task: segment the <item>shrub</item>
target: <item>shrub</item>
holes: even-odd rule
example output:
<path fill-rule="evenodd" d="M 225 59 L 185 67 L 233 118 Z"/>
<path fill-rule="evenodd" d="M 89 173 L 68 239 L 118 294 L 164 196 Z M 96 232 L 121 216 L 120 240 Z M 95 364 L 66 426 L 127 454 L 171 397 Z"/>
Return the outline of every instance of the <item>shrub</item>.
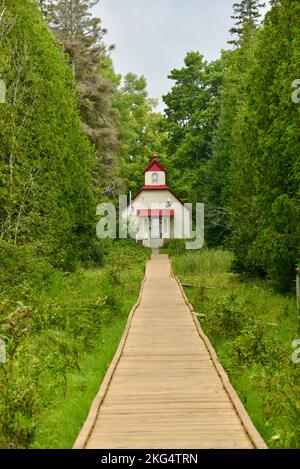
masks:
<path fill-rule="evenodd" d="M 144 263 L 149 251 L 138 246 L 133 242 L 114 242 L 110 241 L 101 244 L 104 260 L 102 270 L 78 270 L 71 274 L 54 268 L 46 258 L 41 256 L 39 246 L 16 246 L 6 243 L 1 243 L 2 263 L 0 267 L 0 292 L 10 299 L 0 302 L 0 338 L 5 340 L 7 347 L 7 364 L 0 364 L 0 447 L 26 448 L 31 446 L 34 439 L 38 418 L 45 407 L 52 406 L 68 395 L 70 373 L 81 373 L 78 361 L 99 344 L 99 338 L 102 334 L 103 326 L 117 317 L 123 319 L 129 310 L 129 305 L 136 293 L 141 279 Z M 14 298 L 26 299 L 26 304 L 30 304 L 30 309 Z"/>
<path fill-rule="evenodd" d="M 269 333 L 266 332 L 266 327 L 261 320 L 252 320 L 241 332 L 240 336 L 235 339 L 232 345 L 234 353 L 234 360 L 239 365 L 245 366 L 250 365 L 253 363 L 259 363 L 263 365 L 270 365 L 277 367 L 282 361 L 282 357 L 289 355 L 283 348 L 277 339 Z"/>
<path fill-rule="evenodd" d="M 0 241 L 0 252 L 1 256 L 0 273 L 0 288 L 4 286 L 9 287 L 9 292 L 16 293 L 16 290 L 20 291 L 27 287 L 28 290 L 38 286 L 39 289 L 50 283 L 55 274 L 55 269 L 45 258 L 41 256 L 39 252 L 43 247 L 36 245 L 24 245 L 16 246 L 11 243 Z"/>
<path fill-rule="evenodd" d="M 220 339 L 234 337 L 239 334 L 248 322 L 249 320 L 248 308 L 235 294 L 231 294 L 222 298 L 214 303 L 207 325 L 213 337 Z"/>

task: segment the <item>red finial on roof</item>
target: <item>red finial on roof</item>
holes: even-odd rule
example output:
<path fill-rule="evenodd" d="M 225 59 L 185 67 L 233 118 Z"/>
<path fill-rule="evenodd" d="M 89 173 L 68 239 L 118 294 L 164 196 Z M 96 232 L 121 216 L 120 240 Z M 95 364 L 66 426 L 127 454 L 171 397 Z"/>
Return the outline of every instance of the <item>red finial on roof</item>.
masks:
<path fill-rule="evenodd" d="M 157 159 L 157 155 L 155 152 L 152 156 L 153 160 Z"/>

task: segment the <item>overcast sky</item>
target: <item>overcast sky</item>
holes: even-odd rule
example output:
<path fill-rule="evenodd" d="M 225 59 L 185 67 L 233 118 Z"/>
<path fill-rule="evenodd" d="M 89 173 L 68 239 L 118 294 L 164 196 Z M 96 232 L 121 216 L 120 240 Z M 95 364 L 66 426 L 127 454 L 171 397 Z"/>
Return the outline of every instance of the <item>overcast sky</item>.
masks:
<path fill-rule="evenodd" d="M 109 30 L 105 40 L 109 44 L 115 44 L 116 50 L 112 52 L 112 56 L 116 71 L 123 75 L 130 71 L 140 75 L 144 75 L 148 83 L 148 89 L 150 96 L 161 100 L 161 96 L 167 93 L 173 83 L 167 77 L 170 71 L 183 65 L 183 60 L 187 52 L 193 50 L 199 50 L 207 60 L 213 60 L 219 57 L 220 49 L 229 47 L 226 42 L 230 37 L 228 32 L 232 24 L 231 16 L 233 0 L 101 0 L 95 8 L 95 14 L 102 18 L 103 27 Z M 158 109 L 162 110 L 164 106 L 160 104 Z"/>

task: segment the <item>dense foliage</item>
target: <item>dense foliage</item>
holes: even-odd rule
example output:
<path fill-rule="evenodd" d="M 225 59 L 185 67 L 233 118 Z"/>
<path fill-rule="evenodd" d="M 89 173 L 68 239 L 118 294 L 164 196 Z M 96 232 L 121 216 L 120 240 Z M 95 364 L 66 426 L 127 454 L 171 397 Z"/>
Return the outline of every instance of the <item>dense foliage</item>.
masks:
<path fill-rule="evenodd" d="M 173 257 L 173 264 L 175 272 L 183 283 L 194 286 L 185 290 L 197 313 L 204 330 L 209 337 L 222 363 L 256 427 L 270 448 L 300 448 L 300 422 L 299 401 L 300 383 L 298 366 L 292 362 L 292 342 L 299 336 L 300 328 L 299 318 L 295 299 L 275 293 L 266 281 L 259 279 L 240 280 L 238 276 L 228 271 L 232 258 L 232 253 L 219 249 L 209 249 L 195 254 L 187 253 Z"/>
<path fill-rule="evenodd" d="M 272 11 L 267 15 L 264 26 L 249 46 L 248 54 L 251 59 L 251 64 L 242 79 L 245 91 L 244 100 L 239 106 L 235 121 L 230 182 L 232 187 L 229 205 L 232 211 L 232 244 L 236 257 L 236 268 L 253 272 L 262 271 L 274 279 L 282 289 L 290 287 L 295 277 L 295 268 L 300 252 L 300 220 L 299 203 L 300 173 L 299 168 L 300 156 L 300 108 L 291 99 L 293 81 L 298 77 L 300 28 L 299 3 L 287 0 L 274 3 Z"/>
<path fill-rule="evenodd" d="M 168 134 L 167 150 L 170 161 L 171 174 L 176 191 L 184 200 L 194 202 L 199 201 L 203 191 L 203 178 L 204 170 L 212 152 L 212 142 L 214 130 L 217 124 L 219 110 L 219 93 L 222 82 L 222 76 L 221 72 L 222 64 L 219 60 L 210 64 L 206 62 L 200 52 L 189 52 L 185 58 L 185 67 L 173 70 L 168 77 L 176 82 L 170 93 L 163 98 L 167 106 L 165 126 Z"/>
<path fill-rule="evenodd" d="M 236 276 L 225 272 L 231 259 L 231 270 L 269 277 L 279 290 L 288 291 L 294 287 L 295 268 L 300 263 L 300 96 L 299 73 L 300 48 L 300 3 L 293 0 L 271 0 L 271 9 L 260 26 L 259 22 L 261 3 L 259 0 L 242 0 L 234 5 L 233 50 L 222 51 L 219 59 L 210 63 L 197 51 L 188 52 L 182 68 L 172 70 L 169 77 L 175 84 L 165 97 L 166 116 L 155 111 L 156 101 L 149 97 L 145 78 L 129 73 L 124 78 L 115 72 L 101 20 L 92 16 L 92 8 L 99 0 L 0 0 L 0 339 L 6 341 L 7 364 L 0 364 L 0 447 L 33 447 L 39 418 L 47 406 L 56 406 L 61 396 L 68 396 L 70 374 L 80 374 L 81 358 L 97 347 L 104 325 L 125 317 L 136 295 L 147 253 L 130 243 L 100 241 L 95 238 L 95 212 L 99 201 L 116 200 L 120 192 L 136 192 L 144 184 L 142 171 L 154 150 L 170 170 L 169 183 L 184 202 L 206 202 L 206 243 L 210 246 L 227 245 L 235 256 L 200 254 L 179 260 L 184 274 L 194 275 L 203 283 L 195 303 L 210 319 L 207 329 L 241 389 L 245 375 L 260 384 L 254 390 L 254 402 L 260 390 L 264 396 L 259 400 L 260 419 L 269 422 L 274 434 L 261 427 L 268 437 L 276 436 L 274 446 L 299 444 L 298 436 L 287 428 L 299 424 L 298 386 L 295 370 L 287 360 L 287 344 L 292 334 L 298 332 L 293 303 L 278 296 L 259 292 L 264 298 L 257 312 L 256 286 L 238 285 L 236 294 L 206 298 L 205 276 L 217 274 L 216 281 L 227 280 L 237 286 Z M 166 245 L 169 253 L 183 254 L 183 242 L 172 240 Z M 270 312 L 263 320 L 264 308 L 274 304 L 277 317 Z M 282 408 L 287 421 L 276 420 Z M 284 316 L 283 328 L 273 333 Z M 273 393 L 278 397 L 277 407 L 272 403 Z M 100 270 L 83 270 L 87 267 L 101 267 Z M 267 323 L 269 315 L 275 326 Z M 277 429 L 284 435 L 278 439 Z"/>
<path fill-rule="evenodd" d="M 84 422 L 90 403 L 99 385 L 100 367 L 105 370 L 114 353 L 122 332 L 122 327 L 117 329 L 118 333 L 109 348 L 109 355 L 102 356 L 101 343 L 107 338 L 103 333 L 106 327 L 107 333 L 119 323 L 123 325 L 131 308 L 136 300 L 141 281 L 144 274 L 144 264 L 148 251 L 128 242 L 107 242 L 105 249 L 105 266 L 101 269 L 84 270 L 80 269 L 73 273 L 65 273 L 55 268 L 26 246 L 10 248 L 0 265 L 0 292 L 3 299 L 0 303 L 0 339 L 6 342 L 6 364 L 0 364 L 0 448 L 26 448 L 34 446 L 37 432 L 40 440 L 49 443 L 49 432 L 53 423 L 47 420 L 40 424 L 40 418 L 50 410 L 54 411 L 56 407 L 69 397 L 70 385 L 75 378 L 85 373 L 85 359 L 97 349 L 98 370 L 94 377 L 95 383 L 91 394 L 86 399 L 84 390 L 77 389 L 86 409 L 80 412 L 72 408 L 67 416 L 73 423 L 68 428 L 69 435 L 62 440 L 61 444 L 72 445 L 80 428 Z M 55 422 L 50 443 L 57 445 L 57 422 Z"/>
<path fill-rule="evenodd" d="M 141 280 L 147 252 L 129 243 L 112 243 L 95 239 L 96 207 L 101 200 L 114 199 L 121 185 L 126 189 L 120 175 L 127 151 L 139 142 L 148 118 L 154 119 L 153 105 L 147 105 L 146 81 L 142 78 L 132 77 L 138 92 L 141 81 L 145 100 L 127 99 L 126 84 L 121 87 L 121 77 L 117 76 L 102 40 L 104 32 L 99 21 L 91 16 L 90 9 L 96 1 L 76 1 L 73 21 L 68 22 L 70 1 L 0 0 L 0 78 L 6 85 L 5 103 L 1 93 L 0 139 L 0 345 L 6 344 L 6 363 L 0 363 L 0 446 L 15 448 L 33 446 L 38 422 L 45 409 L 53 408 L 68 395 L 70 375 L 82 373 L 81 364 L 101 343 L 106 325 L 110 335 L 110 324 L 123 323 L 136 297 Z M 103 371 L 112 356 L 123 328 L 112 326 L 117 333 L 107 355 L 100 355 Z M 86 415 L 84 410 L 70 429 L 68 444 L 71 445 Z M 137 126 L 134 118 L 127 123 L 127 133 L 122 135 L 123 125 L 134 110 L 143 123 Z M 93 393 L 98 387 L 100 376 L 95 371 Z M 93 394 L 89 394 L 86 404 L 87 411 Z M 97 270 L 82 270 L 96 266 L 102 268 Z M 122 298 L 125 289 L 126 299 Z"/>
<path fill-rule="evenodd" d="M 112 107 L 112 101 L 115 91 L 114 85 L 110 80 L 103 77 L 101 71 L 101 66 L 107 59 L 108 51 L 103 39 L 106 31 L 102 27 L 100 19 L 92 16 L 91 8 L 99 2 L 92 0 L 51 0 L 44 7 L 47 13 L 45 17 L 58 40 L 62 43 L 74 69 L 76 82 L 78 90 L 78 102 L 83 129 L 90 140 L 96 148 L 95 161 L 95 167 L 93 173 L 93 181 L 96 192 L 100 195 L 110 187 L 110 196 L 114 196 L 117 185 L 112 191 L 112 180 L 116 178 L 118 167 L 117 151 L 119 146 L 117 131 L 117 117 Z"/>
<path fill-rule="evenodd" d="M 56 265 L 72 264 L 77 255 L 80 246 L 84 241 L 87 251 L 91 245 L 94 201 L 91 180 L 91 173 L 93 166 L 93 149 L 81 129 L 73 75 L 62 51 L 42 20 L 40 14 L 32 2 L 13 0 L 8 3 L 2 1 L 0 28 L 1 42 L 0 59 L 1 77 L 7 85 L 6 104 L 1 104 L 0 123 L 0 233 L 1 242 L 20 244 L 36 243 L 43 255 L 49 256 Z"/>
<path fill-rule="evenodd" d="M 129 73 L 122 79 L 121 75 L 116 75 L 109 53 L 115 46 L 106 46 L 103 39 L 107 30 L 102 29 L 101 19 L 92 17 L 91 8 L 97 4 L 100 0 L 50 0 L 46 3 L 42 1 L 43 11 L 47 12 L 46 17 L 58 40 L 62 42 L 74 68 L 79 96 L 79 105 L 82 123 L 85 132 L 96 148 L 95 169 L 93 173 L 94 186 L 98 194 L 102 197 L 113 199 L 122 191 L 129 189 L 135 191 L 139 188 L 141 170 L 154 150 L 160 151 L 163 138 L 159 126 L 162 116 L 154 110 L 157 103 L 148 97 L 147 88 L 147 83 L 144 77 L 138 77 L 133 73 Z"/>
<path fill-rule="evenodd" d="M 299 131 L 300 107 L 292 99 L 292 85 L 298 77 L 300 28 L 299 3 L 291 0 L 275 0 L 261 27 L 256 27 L 260 2 L 242 2 L 235 6 L 239 26 L 231 31 L 239 34 L 235 50 L 223 52 L 220 60 L 211 64 L 205 63 L 199 54 L 194 52 L 187 55 L 184 69 L 172 71 L 170 78 L 176 81 L 171 93 L 165 97 L 167 119 L 166 124 L 170 139 L 168 154 L 172 159 L 183 198 L 206 202 L 206 239 L 209 244 L 218 245 L 227 242 L 235 254 L 233 266 L 236 271 L 244 271 L 257 275 L 266 275 L 274 281 L 279 289 L 288 290 L 294 286 L 295 268 L 299 260 L 300 230 L 299 197 L 300 177 L 299 163 L 300 147 Z"/>

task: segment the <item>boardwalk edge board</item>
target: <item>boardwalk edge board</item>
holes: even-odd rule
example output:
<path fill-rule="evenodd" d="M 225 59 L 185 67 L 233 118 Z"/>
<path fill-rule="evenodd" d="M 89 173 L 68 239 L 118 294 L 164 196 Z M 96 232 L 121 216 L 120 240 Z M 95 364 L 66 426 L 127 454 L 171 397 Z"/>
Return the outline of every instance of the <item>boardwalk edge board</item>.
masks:
<path fill-rule="evenodd" d="M 145 273 L 140 289 L 138 299 L 129 314 L 124 331 L 115 354 L 106 373 L 99 390 L 94 399 L 86 420 L 73 446 L 73 449 L 85 449 L 88 440 L 94 428 L 100 407 L 107 393 L 108 389 L 116 368 L 120 360 L 126 341 L 134 315 L 142 300 L 142 295 L 146 278 L 146 268 Z"/>
<path fill-rule="evenodd" d="M 217 355 L 210 341 L 201 328 L 197 315 L 187 297 L 179 279 L 171 272 L 178 284 L 186 304 L 191 312 L 195 326 L 201 339 L 202 339 L 212 360 L 214 366 L 221 380 L 225 390 L 229 397 L 240 420 L 249 438 L 256 449 L 268 449 L 267 445 L 252 422 L 239 397 L 232 385 L 226 372 L 217 357 Z"/>

